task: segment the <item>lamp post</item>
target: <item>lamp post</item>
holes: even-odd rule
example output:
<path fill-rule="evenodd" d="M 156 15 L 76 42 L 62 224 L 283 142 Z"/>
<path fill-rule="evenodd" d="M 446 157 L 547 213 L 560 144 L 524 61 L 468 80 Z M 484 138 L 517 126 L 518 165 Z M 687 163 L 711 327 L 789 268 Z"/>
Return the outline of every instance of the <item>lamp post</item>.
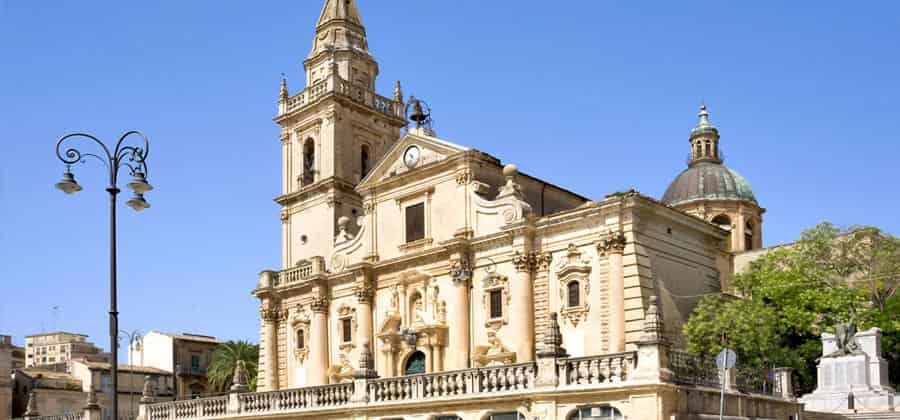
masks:
<path fill-rule="evenodd" d="M 142 345 L 143 337 L 139 330 L 135 330 L 131 332 L 123 330 L 119 330 L 119 339 L 127 337 L 129 345 L 128 349 L 128 364 L 131 371 L 129 375 L 129 399 L 128 420 L 133 420 L 135 417 L 135 413 L 134 396 L 136 392 L 134 388 L 134 384 L 135 368 L 133 358 L 133 351 L 142 351 Z"/>
<path fill-rule="evenodd" d="M 118 325 L 116 267 L 116 198 L 120 191 L 117 185 L 119 172 L 123 167 L 128 169 L 134 179 L 126 185 L 134 192 L 134 196 L 125 203 L 137 212 L 150 207 L 142 194 L 153 189 L 146 179 L 148 171 L 146 160 L 149 153 L 149 141 L 140 131 L 128 131 L 120 137 L 112 151 L 99 139 L 89 134 L 75 133 L 63 136 L 58 142 L 56 148 L 57 157 L 66 165 L 66 170 L 61 181 L 54 185 L 66 194 L 72 194 L 82 190 L 70 170 L 72 165 L 85 162 L 88 157 L 95 158 L 105 165 L 108 172 L 109 182 L 107 189 L 110 199 L 110 293 L 109 328 L 111 353 L 112 407 L 112 420 L 118 420 Z M 91 140 L 100 150 L 96 153 L 82 153 L 77 147 L 63 146 L 78 139 Z M 138 145 L 129 145 L 126 141 L 134 136 L 139 136 Z"/>

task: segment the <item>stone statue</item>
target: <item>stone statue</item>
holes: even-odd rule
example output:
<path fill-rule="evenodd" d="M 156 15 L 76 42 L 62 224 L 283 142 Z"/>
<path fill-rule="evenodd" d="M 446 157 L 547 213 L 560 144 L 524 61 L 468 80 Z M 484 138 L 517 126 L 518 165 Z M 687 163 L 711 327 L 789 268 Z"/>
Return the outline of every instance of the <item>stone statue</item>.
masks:
<path fill-rule="evenodd" d="M 827 358 L 851 355 L 862 354 L 859 346 L 855 339 L 857 332 L 857 326 L 855 322 L 855 309 L 851 304 L 850 311 L 850 316 L 848 321 L 844 323 L 838 323 L 835 327 L 835 338 L 836 350 L 825 356 Z"/>
<path fill-rule="evenodd" d="M 242 360 L 238 360 L 235 366 L 234 373 L 232 381 L 232 385 L 230 388 L 231 392 L 249 392 L 248 379 L 248 374 L 245 362 Z"/>

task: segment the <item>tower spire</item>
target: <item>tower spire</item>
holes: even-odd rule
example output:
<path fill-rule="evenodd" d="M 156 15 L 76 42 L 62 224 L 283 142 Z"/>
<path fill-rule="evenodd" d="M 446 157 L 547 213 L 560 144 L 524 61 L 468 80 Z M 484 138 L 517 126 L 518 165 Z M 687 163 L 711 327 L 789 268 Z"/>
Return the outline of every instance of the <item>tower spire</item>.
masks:
<path fill-rule="evenodd" d="M 320 27 L 332 21 L 338 21 L 343 20 L 361 27 L 363 25 L 355 0 L 326 0 L 316 27 Z"/>
<path fill-rule="evenodd" d="M 367 43 L 366 32 L 358 9 L 355 0 L 326 0 L 316 26 L 316 33 L 313 44 L 313 49 L 307 59 L 312 59 L 322 52 L 349 51 L 369 55 Z"/>

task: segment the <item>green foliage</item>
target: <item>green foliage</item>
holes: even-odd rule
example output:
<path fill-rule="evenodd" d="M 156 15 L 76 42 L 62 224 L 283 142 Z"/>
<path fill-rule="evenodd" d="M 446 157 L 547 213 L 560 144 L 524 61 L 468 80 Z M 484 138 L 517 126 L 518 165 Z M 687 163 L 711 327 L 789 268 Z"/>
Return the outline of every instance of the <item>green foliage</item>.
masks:
<path fill-rule="evenodd" d="M 258 355 L 259 350 L 258 346 L 245 341 L 229 341 L 219 345 L 214 351 L 208 372 L 208 381 L 210 386 L 214 392 L 225 392 L 231 387 L 235 369 L 238 360 L 243 360 L 246 366 L 251 390 L 256 391 Z"/>
<path fill-rule="evenodd" d="M 713 296 L 703 299 L 685 327 L 689 351 L 700 354 L 714 354 L 722 348 L 720 335 L 727 333 L 730 347 L 738 353 L 740 364 L 751 369 L 776 366 L 794 368 L 797 375 L 799 392 L 808 392 L 814 388 L 816 359 L 821 355 L 821 332 L 832 332 L 835 324 L 848 319 L 850 306 L 856 307 L 861 330 L 876 326 L 884 331 L 884 351 L 892 363 L 891 374 L 894 384 L 900 377 L 900 300 L 896 295 L 900 273 L 900 240 L 871 227 L 855 227 L 843 230 L 829 223 L 824 223 L 803 232 L 799 241 L 792 245 L 772 250 L 752 263 L 748 271 L 735 278 L 736 291 L 744 298 L 729 300 Z"/>

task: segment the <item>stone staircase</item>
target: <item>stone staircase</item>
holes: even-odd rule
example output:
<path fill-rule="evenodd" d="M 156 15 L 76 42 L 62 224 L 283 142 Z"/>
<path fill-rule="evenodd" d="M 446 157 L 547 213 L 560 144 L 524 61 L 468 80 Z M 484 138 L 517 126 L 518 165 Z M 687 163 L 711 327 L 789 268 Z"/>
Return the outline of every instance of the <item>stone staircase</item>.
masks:
<path fill-rule="evenodd" d="M 900 412 L 861 413 L 846 413 L 842 414 L 830 413 L 826 413 L 803 411 L 803 420 L 900 420 Z"/>

